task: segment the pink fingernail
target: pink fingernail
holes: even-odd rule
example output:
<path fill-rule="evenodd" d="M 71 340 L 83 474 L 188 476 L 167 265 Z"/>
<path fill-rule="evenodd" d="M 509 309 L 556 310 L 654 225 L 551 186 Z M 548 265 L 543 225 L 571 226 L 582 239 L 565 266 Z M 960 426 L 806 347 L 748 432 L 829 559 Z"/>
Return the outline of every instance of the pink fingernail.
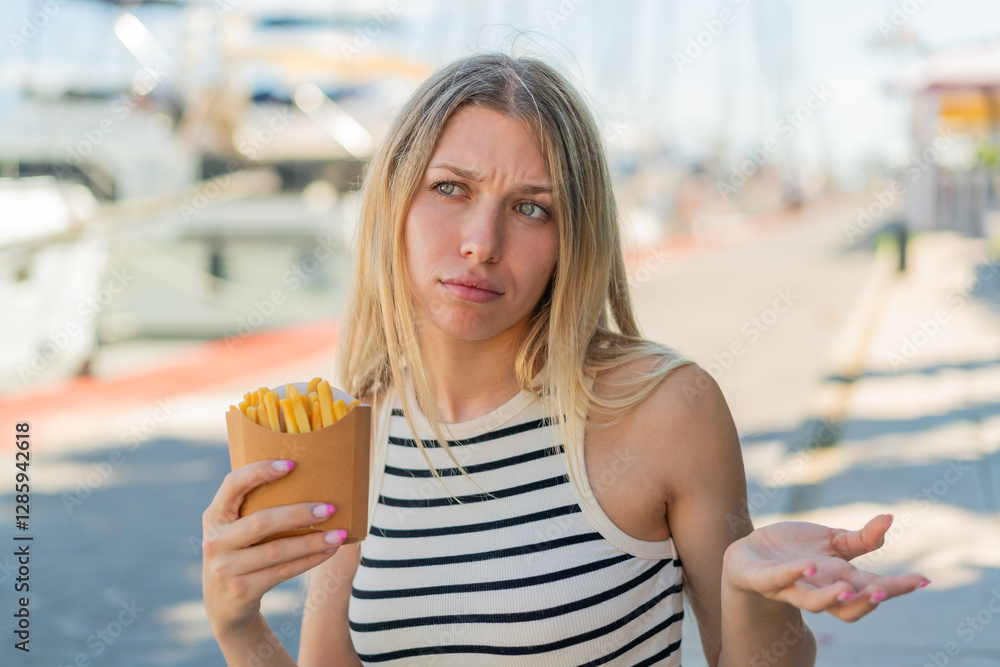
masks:
<path fill-rule="evenodd" d="M 923 588 L 930 584 L 930 580 L 924 580 L 924 581 L 919 584 L 918 584 L 917 588 Z"/>
<path fill-rule="evenodd" d="M 872 603 L 876 603 L 880 602 L 886 598 L 887 594 L 883 591 L 878 591 L 873 593 L 870 599 Z"/>
<path fill-rule="evenodd" d="M 852 591 L 843 591 L 836 597 L 840 601 L 846 601 L 852 599 L 856 594 Z"/>
<path fill-rule="evenodd" d="M 810 568 L 806 570 L 802 573 L 806 576 L 811 576 L 816 574 L 817 570 L 814 568 Z"/>
<path fill-rule="evenodd" d="M 272 468 L 277 471 L 284 472 L 291 471 L 295 466 L 295 462 L 288 460 L 280 460 L 272 463 Z"/>
<path fill-rule="evenodd" d="M 334 505 L 329 504 L 322 504 L 314 507 L 312 512 L 315 517 L 319 518 L 323 518 L 328 517 L 334 513 L 335 509 Z"/>
<path fill-rule="evenodd" d="M 329 544 L 335 544 L 339 545 L 346 537 L 346 531 L 342 529 L 327 531 L 324 537 L 324 541 Z"/>

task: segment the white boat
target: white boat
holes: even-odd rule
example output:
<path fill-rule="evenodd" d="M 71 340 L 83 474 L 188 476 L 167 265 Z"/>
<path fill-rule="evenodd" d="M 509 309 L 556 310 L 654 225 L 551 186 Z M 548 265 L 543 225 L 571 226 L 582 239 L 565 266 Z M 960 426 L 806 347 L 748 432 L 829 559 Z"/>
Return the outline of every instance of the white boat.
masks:
<path fill-rule="evenodd" d="M 82 185 L 57 182 L 53 176 L 15 179 L 0 178 L 0 301 L 4 308 L 3 325 L 0 329 L 0 391 L 5 392 L 78 373 L 85 368 L 96 347 L 97 321 L 101 299 L 110 298 L 112 283 L 103 283 L 108 243 L 96 230 L 86 230 L 85 225 L 100 207 L 90 190 Z"/>
<path fill-rule="evenodd" d="M 0 194 L 0 295 L 8 305 L 0 341 L 0 393 L 86 371 L 98 346 L 133 338 L 238 338 L 265 328 L 334 315 L 348 266 L 354 195 L 362 166 L 390 120 L 392 103 L 405 97 L 428 69 L 372 49 L 350 62 L 330 45 L 351 32 L 361 18 L 295 18 L 299 28 L 243 12 L 237 3 L 232 12 L 218 12 L 204 5 L 160 7 L 145 15 L 140 6 L 92 6 L 109 38 L 123 43 L 134 60 L 111 69 L 129 74 L 122 80 L 104 77 L 96 89 L 73 88 L 76 63 L 66 63 L 64 75 L 40 77 L 27 65 L 4 80 L 20 85 L 20 99 L 0 124 L 0 175 L 8 176 Z M 56 22 L 31 45 L 45 51 L 50 36 L 60 34 Z M 163 18 L 173 37 L 149 21 Z M 86 11 L 83 6 L 64 8 L 67 13 Z"/>

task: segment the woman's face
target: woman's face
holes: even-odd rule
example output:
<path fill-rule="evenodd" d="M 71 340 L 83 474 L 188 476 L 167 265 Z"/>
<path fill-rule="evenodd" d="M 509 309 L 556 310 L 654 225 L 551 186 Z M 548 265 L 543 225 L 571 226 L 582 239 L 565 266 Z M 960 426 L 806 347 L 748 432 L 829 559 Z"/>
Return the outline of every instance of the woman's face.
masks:
<path fill-rule="evenodd" d="M 465 106 L 453 115 L 444 126 L 405 219 L 404 240 L 408 276 L 421 330 L 467 340 L 484 340 L 515 327 L 526 328 L 527 321 L 544 292 L 554 270 L 558 254 L 558 232 L 554 216 L 554 197 L 545 159 L 539 151 L 526 124 L 478 106 Z"/>

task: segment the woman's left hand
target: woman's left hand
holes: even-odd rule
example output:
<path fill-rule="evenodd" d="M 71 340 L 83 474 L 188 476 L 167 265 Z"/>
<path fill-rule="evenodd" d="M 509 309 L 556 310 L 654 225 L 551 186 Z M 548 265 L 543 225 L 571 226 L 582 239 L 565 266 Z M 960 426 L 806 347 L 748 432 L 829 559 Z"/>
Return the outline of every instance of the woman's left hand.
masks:
<path fill-rule="evenodd" d="M 784 602 L 811 612 L 825 611 L 845 621 L 853 622 L 870 612 L 883 600 L 908 593 L 930 582 L 923 576 L 915 573 L 900 575 L 878 575 L 855 568 L 848 561 L 880 548 L 893 516 L 885 514 L 876 516 L 859 531 L 842 530 L 805 522 L 791 521 L 780 522 L 754 530 L 751 534 L 731 544 L 725 553 L 724 581 L 741 591 L 757 593 L 767 598 Z"/>

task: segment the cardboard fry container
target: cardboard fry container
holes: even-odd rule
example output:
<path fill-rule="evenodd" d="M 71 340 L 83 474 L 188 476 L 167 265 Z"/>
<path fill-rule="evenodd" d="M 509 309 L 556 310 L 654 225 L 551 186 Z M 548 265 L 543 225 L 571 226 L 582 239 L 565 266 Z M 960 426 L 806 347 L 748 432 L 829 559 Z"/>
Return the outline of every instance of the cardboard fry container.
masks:
<path fill-rule="evenodd" d="M 262 484 L 248 492 L 240 509 L 240 518 L 262 509 L 302 502 L 329 502 L 337 508 L 332 516 L 307 527 L 288 530 L 261 540 L 258 544 L 282 537 L 343 528 L 348 534 L 345 544 L 362 541 L 367 535 L 371 405 L 360 404 L 335 423 L 319 430 L 300 434 L 278 433 L 257 424 L 239 410 L 229 410 L 226 414 L 229 448 L 232 470 L 262 459 L 288 459 L 295 462 L 295 467 L 279 479 Z M 334 398 L 348 396 L 334 389 Z M 283 397 L 284 387 L 275 390 Z"/>

